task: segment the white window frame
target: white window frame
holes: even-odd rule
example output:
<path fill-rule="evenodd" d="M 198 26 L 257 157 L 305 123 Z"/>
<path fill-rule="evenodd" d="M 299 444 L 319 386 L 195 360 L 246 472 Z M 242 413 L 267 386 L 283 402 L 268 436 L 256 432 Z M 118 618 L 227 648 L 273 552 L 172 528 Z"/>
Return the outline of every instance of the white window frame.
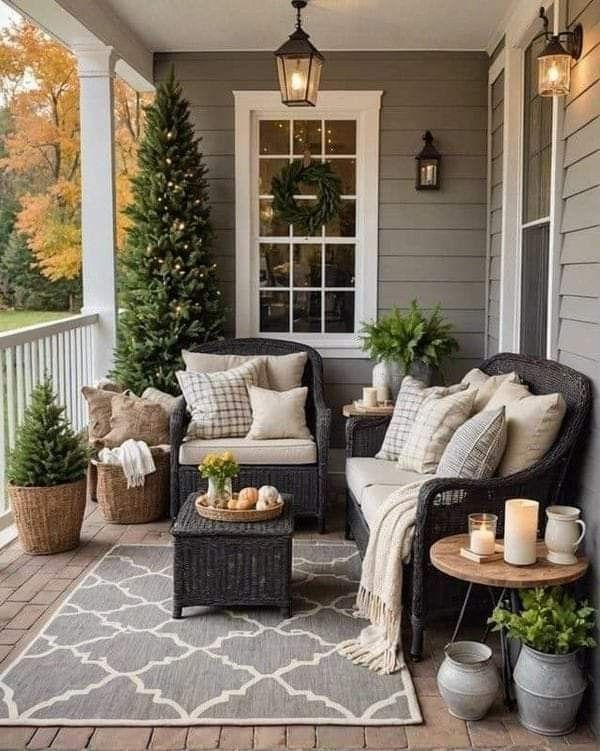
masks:
<path fill-rule="evenodd" d="M 524 61 L 525 50 L 531 41 L 533 35 L 539 31 L 539 2 L 535 0 L 521 0 L 499 33 L 505 33 L 505 47 L 503 63 L 505 75 L 504 151 L 503 164 L 503 206 L 500 302 L 500 351 L 520 352 L 522 238 L 523 224 L 523 191 Z M 563 100 L 554 96 L 553 103 L 550 207 L 549 217 L 538 221 L 550 223 L 549 275 L 546 353 L 548 358 L 556 358 L 558 339 L 560 294 L 559 290 L 560 266 L 563 165 L 564 144 L 561 136 L 564 116 Z M 554 31 L 565 26 L 566 2 L 555 0 L 548 2 L 547 7 L 553 6 L 554 20 Z"/>
<path fill-rule="evenodd" d="M 379 126 L 382 91 L 324 91 L 319 93 L 318 106 L 302 111 L 282 105 L 279 91 L 234 91 L 235 107 L 236 281 L 236 337 L 258 336 L 265 338 L 283 338 L 304 343 L 314 347 L 325 357 L 365 357 L 358 334 L 284 333 L 259 332 L 258 317 L 259 288 L 257 248 L 256 203 L 258 199 L 258 154 L 257 143 L 259 118 L 302 118 L 304 111 L 307 118 L 320 119 L 353 118 L 357 121 L 356 228 L 356 246 L 355 319 L 357 323 L 375 318 L 377 314 L 379 179 Z"/>

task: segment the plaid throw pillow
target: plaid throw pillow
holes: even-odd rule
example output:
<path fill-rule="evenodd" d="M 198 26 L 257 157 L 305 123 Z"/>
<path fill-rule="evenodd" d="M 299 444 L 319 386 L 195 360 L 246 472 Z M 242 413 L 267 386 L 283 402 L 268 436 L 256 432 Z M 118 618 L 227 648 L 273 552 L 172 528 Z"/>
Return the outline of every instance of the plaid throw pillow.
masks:
<path fill-rule="evenodd" d="M 506 446 L 507 434 L 507 427 L 505 413 L 505 406 L 498 409 L 483 411 L 477 414 L 458 428 L 450 440 L 443 454 L 435 474 L 444 477 L 458 477 L 474 479 L 485 479 L 493 476 L 502 458 Z"/>
<path fill-rule="evenodd" d="M 430 474 L 435 472 L 446 446 L 455 432 L 471 415 L 477 390 L 472 388 L 467 390 L 445 396 L 433 395 L 423 403 L 410 430 L 405 444 L 398 458 L 399 468 L 426 474 Z"/>
<path fill-rule="evenodd" d="M 397 460 L 405 444 L 411 428 L 422 404 L 429 398 L 433 396 L 443 396 L 467 389 L 467 384 L 458 384 L 448 387 L 435 386 L 427 387 L 420 381 L 410 376 L 406 376 L 402 382 L 391 420 L 386 432 L 380 451 L 376 454 L 376 458 L 394 461 Z"/>
<path fill-rule="evenodd" d="M 202 373 L 190 371 L 177 371 L 177 378 L 191 414 L 193 425 L 193 437 L 207 439 L 242 437 L 248 433 L 252 423 L 252 413 L 247 386 L 257 384 L 260 363 L 254 359 L 240 366 L 227 371 L 208 373 Z"/>

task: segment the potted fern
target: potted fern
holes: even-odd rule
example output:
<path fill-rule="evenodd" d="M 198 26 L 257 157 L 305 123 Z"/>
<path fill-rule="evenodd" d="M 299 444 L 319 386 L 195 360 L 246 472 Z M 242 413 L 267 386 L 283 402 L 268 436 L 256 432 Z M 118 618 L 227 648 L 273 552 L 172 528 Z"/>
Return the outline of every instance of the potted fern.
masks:
<path fill-rule="evenodd" d="M 33 554 L 50 554 L 69 550 L 78 546 L 86 501 L 86 472 L 89 455 L 82 438 L 75 433 L 64 416 L 64 407 L 57 405 L 50 379 L 46 379 L 32 390 L 30 403 L 25 412 L 23 422 L 18 431 L 15 447 L 10 456 L 8 470 L 8 492 L 20 540 L 26 552 Z"/>
<path fill-rule="evenodd" d="M 438 304 L 429 315 L 413 299 L 407 312 L 403 313 L 395 306 L 389 314 L 371 322 L 364 323 L 361 331 L 362 347 L 376 363 L 373 372 L 373 385 L 377 387 L 388 387 L 395 401 L 403 377 L 408 373 L 430 385 L 441 369 L 443 364 L 448 357 L 458 350 L 459 346 L 452 334 L 452 325 L 445 320 Z"/>
<path fill-rule="evenodd" d="M 521 592 L 523 610 L 519 613 L 513 613 L 501 607 L 496 608 L 490 620 L 496 630 L 505 629 L 508 637 L 519 641 L 522 646 L 513 675 L 520 722 L 534 732 L 550 736 L 565 735 L 573 730 L 587 683 L 578 661 L 578 653 L 581 649 L 597 645 L 591 633 L 595 627 L 595 610 L 585 602 L 579 603 L 561 587 L 548 589 L 539 588 Z"/>

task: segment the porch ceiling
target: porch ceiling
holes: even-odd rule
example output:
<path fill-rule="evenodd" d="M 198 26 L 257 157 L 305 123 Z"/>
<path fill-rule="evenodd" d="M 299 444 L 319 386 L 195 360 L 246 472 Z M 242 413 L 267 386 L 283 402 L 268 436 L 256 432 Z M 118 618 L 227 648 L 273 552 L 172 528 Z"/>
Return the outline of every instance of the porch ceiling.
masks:
<path fill-rule="evenodd" d="M 321 50 L 356 50 L 441 49 L 480 50 L 485 49 L 494 30 L 514 0 L 382 0 L 310 0 L 305 13 L 306 27 Z M 106 6 L 129 27 L 148 49 L 156 52 L 171 51 L 274 50 L 293 28 L 293 12 L 288 0 L 146 0 L 104 0 Z"/>

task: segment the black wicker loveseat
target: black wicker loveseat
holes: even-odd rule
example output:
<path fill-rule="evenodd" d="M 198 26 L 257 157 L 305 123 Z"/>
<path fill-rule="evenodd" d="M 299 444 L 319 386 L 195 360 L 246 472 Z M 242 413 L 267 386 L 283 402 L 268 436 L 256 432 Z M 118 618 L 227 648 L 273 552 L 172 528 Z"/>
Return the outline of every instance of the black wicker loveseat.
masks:
<path fill-rule="evenodd" d="M 321 356 L 311 347 L 289 341 L 255 338 L 221 340 L 190 348 L 190 351 L 217 354 L 256 356 L 267 355 L 285 355 L 304 351 L 308 354 L 301 384 L 308 387 L 306 406 L 306 422 L 316 444 L 316 461 L 308 464 L 241 464 L 240 471 L 237 481 L 240 487 L 270 484 L 293 495 L 295 515 L 317 517 L 320 531 L 325 530 L 327 493 L 327 470 L 331 412 L 324 402 L 323 366 Z M 181 506 L 190 493 L 197 491 L 205 485 L 198 471 L 197 464 L 180 464 L 180 451 L 191 419 L 182 396 L 171 419 L 170 428 L 171 462 L 171 516 L 175 518 Z"/>
<path fill-rule="evenodd" d="M 446 536 L 466 532 L 468 514 L 484 511 L 497 514 L 499 518 L 498 535 L 503 536 L 505 499 L 523 497 L 537 499 L 543 507 L 559 502 L 568 488 L 568 471 L 573 454 L 583 437 L 591 405 L 591 389 L 587 377 L 572 369 L 553 361 L 537 359 L 523 355 L 503 353 L 486 360 L 479 368 L 490 375 L 516 371 L 533 394 L 561 393 L 566 401 L 567 409 L 558 438 L 548 453 L 532 467 L 515 475 L 484 480 L 473 480 L 454 478 L 436 478 L 425 483 L 420 490 L 411 563 L 406 565 L 404 594 L 412 628 L 411 655 L 416 660 L 422 656 L 424 631 L 427 622 L 435 618 L 456 615 L 464 593 L 464 586 L 434 569 L 430 562 L 429 551 L 433 543 Z M 365 418 L 349 418 L 346 427 L 346 457 L 373 457 L 381 446 L 390 417 Z M 357 499 L 349 489 L 347 495 L 347 536 L 354 538 L 362 555 L 369 540 L 369 528 Z"/>

